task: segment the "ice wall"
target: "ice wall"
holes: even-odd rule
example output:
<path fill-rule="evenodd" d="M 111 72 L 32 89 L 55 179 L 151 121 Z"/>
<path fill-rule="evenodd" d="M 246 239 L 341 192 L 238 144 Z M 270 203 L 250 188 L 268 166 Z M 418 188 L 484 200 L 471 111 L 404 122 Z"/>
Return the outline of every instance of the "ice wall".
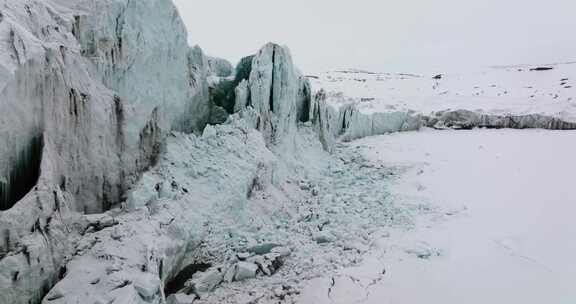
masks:
<path fill-rule="evenodd" d="M 188 48 L 186 31 L 173 4 L 168 0 L 23 0 L 4 0 L 0 9 L 0 190 L 0 290 L 0 303 L 37 303 L 66 272 L 65 262 L 75 251 L 75 243 L 89 226 L 82 214 L 98 213 L 119 205 L 128 189 L 138 178 L 141 172 L 156 162 L 163 148 L 164 139 L 170 130 L 201 131 L 208 120 L 212 109 L 208 96 L 208 62 L 200 48 Z"/>
<path fill-rule="evenodd" d="M 457 110 L 453 111 L 443 111 L 434 113 L 431 115 L 423 118 L 423 123 L 427 126 L 432 128 L 441 129 L 445 128 L 458 129 L 487 128 L 492 128 L 499 129 L 503 128 L 522 129 L 534 128 L 554 130 L 572 130 L 576 129 L 576 123 L 565 121 L 557 117 L 541 114 L 513 114 L 505 115 L 487 114 L 480 112 L 476 112 L 465 110 Z"/>
<path fill-rule="evenodd" d="M 237 66 L 235 79 L 231 82 L 232 86 L 230 91 L 234 93 L 232 112 L 238 113 L 250 108 L 255 111 L 254 126 L 257 130 L 261 131 L 266 140 L 268 146 L 277 146 L 287 142 L 293 141 L 298 122 L 306 122 L 310 120 L 311 92 L 310 83 L 294 66 L 290 52 L 288 48 L 272 43 L 268 43 L 260 49 L 256 55 L 243 58 Z"/>
<path fill-rule="evenodd" d="M 274 195 L 274 203 L 264 205 L 276 209 L 291 202 L 291 196 L 283 192 L 285 186 L 278 186 L 289 171 L 283 158 L 293 157 L 290 152 L 296 148 L 298 121 L 310 116 L 311 100 L 309 86 L 292 65 L 288 49 L 274 44 L 268 44 L 255 56 L 241 62 L 235 79 L 237 99 L 244 101 L 238 112 L 228 118 L 227 123 L 221 126 L 207 126 L 201 136 L 173 133 L 167 140 L 169 145 L 156 166 L 147 171 L 129 193 L 122 210 L 112 210 L 105 214 L 89 216 L 86 232 L 77 243 L 75 256 L 68 262 L 66 275 L 46 296 L 43 303 L 104 302 L 115 301 L 121 303 L 161 303 L 166 299 L 162 287 L 187 272 L 189 265 L 225 262 L 239 244 L 237 238 L 221 237 L 235 231 L 249 230 L 273 219 L 262 215 L 258 203 L 263 192 Z M 306 145 L 321 147 L 315 139 Z"/>
<path fill-rule="evenodd" d="M 484 128 L 499 129 L 503 128 L 522 129 L 528 129 L 533 128 L 555 130 L 576 130 L 576 124 L 551 115 L 539 114 L 489 114 L 481 110 L 474 111 L 466 110 L 450 110 L 434 112 L 427 114 L 419 113 L 415 111 L 377 111 L 363 112 L 356 102 L 346 102 L 342 104 L 341 100 L 334 101 L 342 97 L 328 94 L 321 89 L 316 92 L 312 101 L 312 108 L 311 117 L 323 143 L 328 142 L 333 142 L 337 140 L 347 141 L 375 135 L 380 135 L 394 132 L 413 131 L 426 127 L 437 129 L 463 129 Z"/>

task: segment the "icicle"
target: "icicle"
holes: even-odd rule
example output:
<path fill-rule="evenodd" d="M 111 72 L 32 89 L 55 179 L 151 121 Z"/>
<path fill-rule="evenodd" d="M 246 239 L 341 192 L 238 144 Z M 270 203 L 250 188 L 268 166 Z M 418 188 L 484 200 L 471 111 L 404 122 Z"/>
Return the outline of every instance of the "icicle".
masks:
<path fill-rule="evenodd" d="M 43 140 L 42 136 L 34 136 L 29 142 L 17 155 L 12 166 L 4 180 L 0 180 L 0 210 L 6 210 L 11 208 L 20 200 L 35 186 L 40 175 L 40 166 L 42 158 Z"/>

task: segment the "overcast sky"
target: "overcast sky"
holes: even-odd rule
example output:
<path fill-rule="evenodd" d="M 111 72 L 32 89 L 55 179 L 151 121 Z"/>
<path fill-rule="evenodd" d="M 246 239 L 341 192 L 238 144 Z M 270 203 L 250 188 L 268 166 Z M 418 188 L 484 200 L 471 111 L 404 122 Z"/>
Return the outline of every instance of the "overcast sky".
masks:
<path fill-rule="evenodd" d="M 544 63 L 576 60 L 576 0 L 349 0 L 174 0 L 189 31 L 189 39 L 192 44 L 199 44 L 208 54 L 225 58 L 235 62 L 242 57 L 253 53 L 266 42 L 271 41 L 286 45 L 291 49 L 295 62 L 306 74 L 333 68 L 353 67 L 378 71 L 405 72 L 438 72 L 503 64 Z"/>

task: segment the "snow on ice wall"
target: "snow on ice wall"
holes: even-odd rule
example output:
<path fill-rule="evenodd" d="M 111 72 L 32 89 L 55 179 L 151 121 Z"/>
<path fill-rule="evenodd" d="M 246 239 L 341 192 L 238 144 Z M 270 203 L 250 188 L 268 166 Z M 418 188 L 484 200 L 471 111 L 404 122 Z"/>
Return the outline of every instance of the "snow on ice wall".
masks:
<path fill-rule="evenodd" d="M 332 126 L 335 135 L 343 140 L 350 140 L 367 136 L 399 131 L 414 130 L 420 127 L 466 129 L 478 127 L 489 128 L 517 128 L 572 129 L 576 128 L 573 78 L 576 68 L 574 63 L 547 64 L 546 68 L 528 65 L 490 68 L 485 71 L 470 73 L 429 77 L 419 75 L 380 73 L 355 70 L 332 71 L 312 78 L 314 91 L 327 91 L 317 96 L 322 96 L 328 105 L 333 108 L 339 118 L 338 123 Z"/>
<path fill-rule="evenodd" d="M 62 0 L 4 0 L 0 13 L 0 139 L 0 190 L 1 194 L 0 233 L 0 303 L 37 303 L 65 273 L 65 260 L 75 252 L 72 246 L 88 226 L 80 214 L 101 212 L 119 203 L 124 193 L 143 170 L 153 164 L 161 150 L 164 137 L 170 129 L 185 131 L 201 130 L 210 116 L 207 82 L 208 64 L 200 49 L 190 49 L 187 44 L 186 31 L 173 4 L 168 0 L 84 0 L 80 1 Z"/>

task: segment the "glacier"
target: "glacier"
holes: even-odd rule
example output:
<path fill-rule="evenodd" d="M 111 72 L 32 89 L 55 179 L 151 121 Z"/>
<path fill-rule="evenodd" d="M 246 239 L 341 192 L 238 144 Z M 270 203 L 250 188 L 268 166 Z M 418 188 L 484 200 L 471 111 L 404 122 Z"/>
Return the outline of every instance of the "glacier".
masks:
<path fill-rule="evenodd" d="M 212 109 L 208 96 L 208 60 L 199 48 L 189 48 L 186 31 L 171 1 L 152 0 L 142 1 L 55 1 L 3 1 L 0 25 L 0 102 L 0 142 L 0 190 L 1 203 L 0 224 L 3 240 L 0 245 L 0 303 L 38 303 L 47 292 L 66 272 L 66 262 L 74 253 L 74 246 L 89 225 L 85 217 L 118 207 L 140 174 L 155 163 L 164 148 L 164 139 L 171 131 L 200 132 L 208 122 Z"/>
<path fill-rule="evenodd" d="M 419 203 L 398 205 L 387 190 L 388 182 L 407 169 L 370 163 L 344 142 L 373 135 L 431 127 L 439 129 L 498 128 L 576 129 L 576 124 L 564 102 L 555 106 L 553 111 L 481 111 L 469 106 L 427 109 L 386 104 L 387 96 L 365 97 L 343 92 L 339 84 L 381 80 L 356 81 L 365 73 L 337 73 L 320 80 L 304 76 L 294 65 L 289 48 L 270 42 L 235 66 L 223 59 L 206 55 L 199 46 L 188 46 L 188 34 L 171 0 L 4 0 L 0 9 L 0 219 L 0 303 L 232 303 L 258 301 L 262 303 L 296 303 L 306 281 L 359 262 L 372 245 L 382 227 L 411 228 L 417 214 L 442 216 L 442 212 Z"/>

